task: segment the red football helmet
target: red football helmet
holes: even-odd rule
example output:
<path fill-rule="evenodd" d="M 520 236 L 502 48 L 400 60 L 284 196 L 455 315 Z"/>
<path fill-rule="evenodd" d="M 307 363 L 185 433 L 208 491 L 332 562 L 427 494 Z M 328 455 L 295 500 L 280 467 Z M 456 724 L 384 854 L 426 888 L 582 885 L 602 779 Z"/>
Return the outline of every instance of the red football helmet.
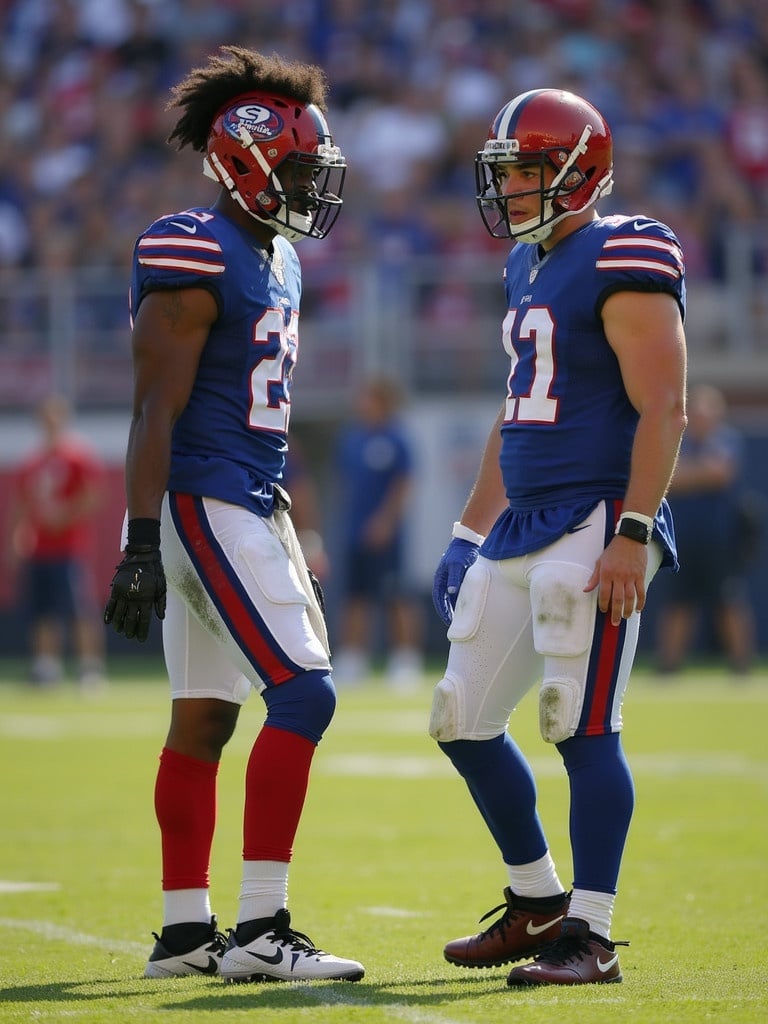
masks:
<path fill-rule="evenodd" d="M 325 116 L 315 104 L 303 104 L 280 95 L 253 91 L 228 102 L 215 116 L 209 136 L 204 166 L 205 174 L 222 184 L 242 207 L 257 219 L 268 221 L 275 231 L 294 243 L 305 237 L 323 238 L 331 229 L 341 209 L 346 163 L 338 147 L 334 145 Z"/>
<path fill-rule="evenodd" d="M 506 104 L 494 118 L 484 148 L 477 155 L 475 162 L 478 204 L 486 227 L 493 237 L 518 239 L 530 243 L 539 243 L 547 238 L 555 225 L 564 218 L 585 210 L 600 197 L 610 193 L 612 186 L 612 140 L 610 130 L 600 113 L 585 100 L 569 92 L 551 89 L 537 89 L 520 95 Z M 503 163 L 538 164 L 540 171 L 539 187 L 516 195 L 538 194 L 540 198 L 540 215 L 521 224 L 511 224 L 507 212 L 507 201 L 514 196 L 500 194 L 494 168 Z M 544 167 L 554 168 L 555 176 L 550 185 L 545 187 Z"/>

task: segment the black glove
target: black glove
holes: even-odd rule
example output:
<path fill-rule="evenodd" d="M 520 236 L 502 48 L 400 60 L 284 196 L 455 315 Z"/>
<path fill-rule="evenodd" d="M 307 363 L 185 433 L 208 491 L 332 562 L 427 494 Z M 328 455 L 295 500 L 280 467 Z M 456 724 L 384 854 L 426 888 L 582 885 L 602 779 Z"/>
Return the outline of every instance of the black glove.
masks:
<path fill-rule="evenodd" d="M 324 592 L 320 582 L 317 576 L 309 567 L 307 570 L 313 590 L 323 616 L 327 624 L 327 616 Z"/>
<path fill-rule="evenodd" d="M 136 530 L 136 520 L 129 522 L 129 542 L 126 546 L 124 559 L 118 564 L 111 586 L 111 593 L 105 608 L 104 623 L 112 624 L 116 632 L 130 639 L 136 638 L 140 643 L 147 640 L 153 607 L 159 619 L 164 619 L 166 603 L 166 580 L 161 558 L 159 542 L 159 522 L 156 530 L 151 531 L 153 539 L 156 531 L 158 539 L 156 543 L 130 543 L 137 532 L 143 538 L 148 531 Z M 155 521 L 139 521 L 138 523 Z"/>

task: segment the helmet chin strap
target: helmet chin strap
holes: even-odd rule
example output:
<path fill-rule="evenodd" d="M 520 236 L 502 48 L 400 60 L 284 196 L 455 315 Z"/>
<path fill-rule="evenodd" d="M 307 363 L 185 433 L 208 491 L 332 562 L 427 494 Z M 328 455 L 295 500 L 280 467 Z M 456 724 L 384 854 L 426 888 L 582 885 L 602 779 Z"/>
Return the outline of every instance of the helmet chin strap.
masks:
<path fill-rule="evenodd" d="M 530 230 L 526 230 L 522 233 L 510 227 L 510 233 L 515 239 L 528 244 L 538 244 L 546 240 L 551 233 L 557 220 L 554 218 L 546 223 Z M 544 208 L 549 207 L 549 212 L 551 212 L 552 205 L 551 201 L 547 201 Z M 538 222 L 540 225 L 541 216 Z"/>

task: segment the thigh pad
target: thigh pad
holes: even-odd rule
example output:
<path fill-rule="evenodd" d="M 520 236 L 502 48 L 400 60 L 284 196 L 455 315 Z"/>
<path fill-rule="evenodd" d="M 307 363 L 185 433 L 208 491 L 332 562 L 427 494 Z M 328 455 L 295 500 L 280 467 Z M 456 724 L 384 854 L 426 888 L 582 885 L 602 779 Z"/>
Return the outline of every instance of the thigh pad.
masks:
<path fill-rule="evenodd" d="M 487 566 L 479 559 L 467 570 L 458 593 L 454 615 L 447 633 L 448 640 L 452 642 L 469 641 L 476 635 L 486 603 L 490 584 L 490 574 Z"/>
<path fill-rule="evenodd" d="M 589 647 L 593 631 L 596 601 L 594 594 L 583 592 L 590 575 L 586 567 L 577 563 L 550 562 L 537 565 L 532 572 L 530 579 L 530 593 L 534 647 L 543 656 L 574 657 L 584 653 Z"/>

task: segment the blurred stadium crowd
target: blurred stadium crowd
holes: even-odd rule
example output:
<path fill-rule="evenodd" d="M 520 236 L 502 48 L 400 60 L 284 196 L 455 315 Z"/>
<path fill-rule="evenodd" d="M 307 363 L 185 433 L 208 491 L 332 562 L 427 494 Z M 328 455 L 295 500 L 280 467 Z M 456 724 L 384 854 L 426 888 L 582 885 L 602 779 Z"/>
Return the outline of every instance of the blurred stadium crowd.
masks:
<path fill-rule="evenodd" d="M 763 0 L 421 0 L 102 0 L 0 0 L 0 268 L 100 267 L 127 273 L 134 238 L 156 215 L 210 200 L 197 154 L 175 155 L 164 141 L 176 116 L 163 110 L 170 86 L 223 42 L 321 63 L 331 82 L 330 122 L 349 164 L 345 216 L 315 257 L 321 262 L 337 256 L 400 262 L 413 255 L 500 252 L 476 219 L 472 162 L 493 114 L 511 95 L 542 85 L 569 88 L 588 97 L 605 114 L 615 132 L 616 193 L 600 212 L 642 210 L 669 223 L 683 241 L 691 280 L 721 280 L 725 237 L 732 226 L 758 223 L 768 214 L 768 4 Z M 314 242 L 302 246 L 302 258 L 313 260 Z"/>
<path fill-rule="evenodd" d="M 118 411 L 121 429 L 130 400 L 131 377 L 126 296 L 134 238 L 159 215 L 211 202 L 216 190 L 203 176 L 199 153 L 174 153 L 165 141 L 177 116 L 164 108 L 172 86 L 222 44 L 233 43 L 323 65 L 331 85 L 329 121 L 349 164 L 344 213 L 327 240 L 300 245 L 304 277 L 301 388 L 308 449 L 316 456 L 324 434 L 311 426 L 343 414 L 355 382 L 372 370 L 393 371 L 410 394 L 496 393 L 509 367 L 497 338 L 504 300 L 499 278 L 508 243 L 489 238 L 476 211 L 473 161 L 496 111 L 513 95 L 540 86 L 568 88 L 590 99 L 610 121 L 615 143 L 616 187 L 599 212 L 644 212 L 669 224 L 684 244 L 691 298 L 688 322 L 692 378 L 717 380 L 736 404 L 751 402 L 765 424 L 768 313 L 768 0 L 0 0 L 0 412 L 9 418 L 0 435 L 0 476 L 17 456 L 30 408 L 52 391 L 66 395 L 79 411 Z M 464 405 L 462 417 L 428 422 L 431 431 L 444 431 L 451 480 L 474 471 L 472 414 Z M 99 442 L 114 461 L 113 518 L 122 518 L 122 434 L 99 428 Z M 763 438 L 748 463 L 764 484 Z M 112 532 L 102 530 L 104 566 L 114 564 Z M 0 610 L 14 598 L 6 576 L 0 579 Z"/>

